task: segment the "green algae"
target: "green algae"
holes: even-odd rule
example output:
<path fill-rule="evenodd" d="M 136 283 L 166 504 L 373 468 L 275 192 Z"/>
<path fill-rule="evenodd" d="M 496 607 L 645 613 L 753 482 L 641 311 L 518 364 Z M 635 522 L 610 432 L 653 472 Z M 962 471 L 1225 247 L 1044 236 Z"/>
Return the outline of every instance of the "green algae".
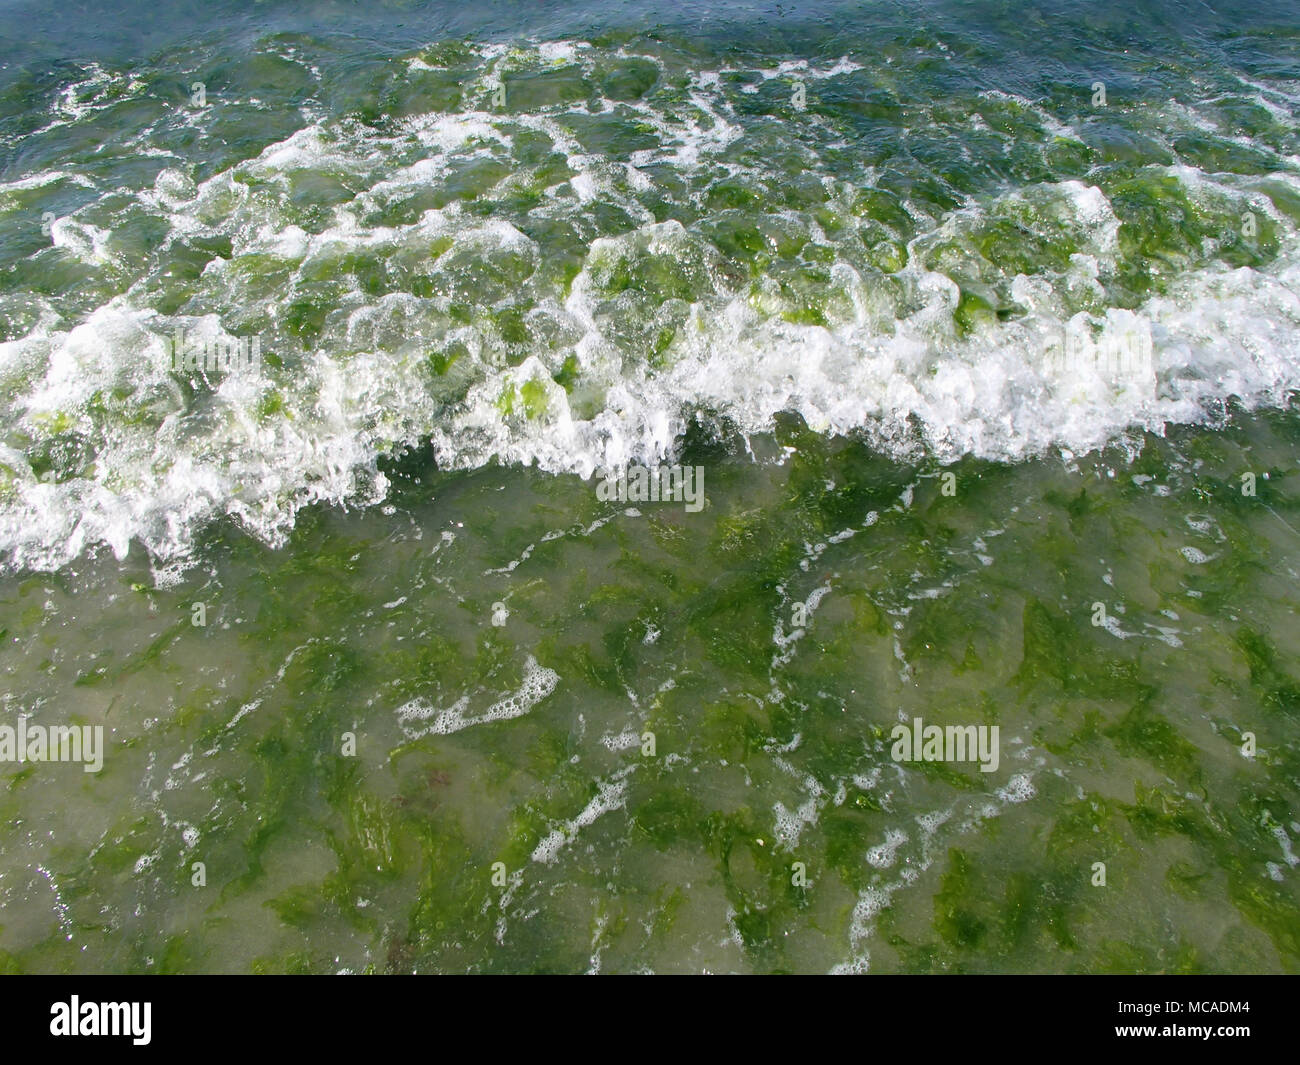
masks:
<path fill-rule="evenodd" d="M 807 964 L 785 933 L 843 937 L 849 912 L 824 913 L 827 897 L 879 886 L 883 874 L 863 857 L 916 801 L 985 800 L 1006 776 L 920 763 L 901 794 L 837 785 L 886 757 L 892 701 L 905 697 L 871 656 L 893 662 L 894 594 L 872 564 L 957 584 L 945 599 L 916 603 L 897 637 L 904 658 L 925 684 L 964 684 L 940 697 L 946 719 L 1032 724 L 1064 766 L 1122 766 L 1139 777 L 1125 792 L 1032 801 L 947 844 L 921 914 L 903 892 L 880 916 L 873 964 L 916 971 L 1011 970 L 1048 964 L 1086 970 L 1189 971 L 1242 964 L 1284 969 L 1296 965 L 1292 901 L 1252 855 L 1277 853 L 1275 831 L 1295 817 L 1282 762 L 1257 762 L 1276 782 L 1261 801 L 1218 772 L 1150 659 L 1092 627 L 1088 593 L 1057 605 L 1082 563 L 1048 551 L 1021 575 L 1004 574 L 996 601 L 965 581 L 964 540 L 993 516 L 968 523 L 969 512 L 1017 490 L 1006 471 L 960 467 L 957 499 L 920 489 L 910 510 L 890 510 L 914 473 L 880 461 L 862 444 L 825 442 L 792 419 L 781 432 L 798 449 L 766 486 L 713 453 L 708 512 L 686 517 L 666 509 L 610 531 L 603 547 L 556 539 L 537 547 L 519 572 L 454 607 L 422 594 L 379 615 L 416 639 L 339 638 L 340 626 L 424 579 L 424 561 L 370 596 L 337 590 L 341 580 L 369 580 L 364 537 L 311 517 L 294 533 L 300 549 L 270 568 L 244 608 L 247 650 L 279 663 L 280 713 L 256 712 L 228 731 L 238 702 L 199 684 L 169 728 L 194 733 L 203 750 L 230 745 L 257 770 L 213 788 L 214 814 L 197 821 L 213 916 L 249 898 L 286 934 L 326 937 L 342 926 L 373 947 L 350 967 L 375 971 L 573 971 L 587 966 L 591 915 L 578 884 L 615 883 L 604 917 L 607 966 L 632 967 L 639 919 L 677 935 L 703 918 L 671 880 L 648 894 L 571 842 L 554 865 L 532 861 L 537 846 L 599 797 L 595 781 L 636 762 L 623 803 L 580 831 L 599 854 L 685 863 L 731 912 L 745 966 L 775 972 Z M 378 689 L 387 708 L 421 697 L 447 707 L 463 692 L 485 690 L 478 707 L 519 686 L 524 648 L 563 679 L 556 696 L 517 720 L 409 741 L 365 707 Z M 989 548 L 1011 558 L 1051 537 L 1133 536 L 1133 528 L 1112 522 L 1121 498 L 1145 505 L 1131 484 L 1086 482 L 1039 493 L 1051 522 L 1014 531 Z M 1187 934 L 1148 947 L 1130 939 L 1123 907 L 1146 877 L 1179 903 L 1228 908 L 1241 923 L 1222 949 Z M 1237 669 L 1238 700 L 1289 720 L 1290 652 L 1262 625 L 1240 626 L 1223 667 Z M 484 525 L 481 570 L 513 560 L 551 528 L 601 513 L 588 483 L 556 481 L 501 535 Z M 73 883 L 84 899 L 114 890 L 164 840 L 156 820 L 125 818 Z M 773 767 L 772 752 L 794 745 L 787 757 L 824 789 L 821 809 L 790 851 L 778 847 L 769 808 L 777 796 L 791 810 L 804 800 Z M 785 696 L 771 695 L 774 621 L 788 612 L 790 591 L 829 579 L 831 590 L 781 675 Z M 176 623 L 129 655 L 100 684 L 145 676 L 202 632 Z M 210 966 L 212 945 L 182 951 L 162 930 L 137 946 L 140 971 Z M 287 942 L 250 951 L 241 966 L 256 971 L 324 971 L 325 955 Z M 291 839 L 319 839 L 331 861 L 317 874 L 285 878 L 278 863 Z M 861 529 L 804 572 L 805 546 L 847 527 Z M 5 945 L 23 968 L 61 967 L 56 944 L 35 953 Z M 591 735 L 632 727 L 636 746 L 615 755 Z M 520 646 L 521 624 L 551 614 L 568 622 Z M 632 689 L 647 694 L 642 715 L 604 720 Z M 187 863 L 173 861 L 164 880 L 180 898 L 191 892 Z M 663 649 L 693 663 L 665 692 Z M 486 621 L 508 584 L 512 615 L 504 630 Z M 514 896 L 491 882 L 494 861 L 520 877 Z M 512 914 L 540 907 L 547 917 L 523 936 Z M 339 756 L 340 736 L 357 731 L 361 759 Z M 1271 515 L 1240 507 L 1241 537 Z M 1030 594 L 1018 586 L 1045 565 L 1051 578 Z M 174 595 L 179 609 L 194 593 L 153 591 L 160 611 Z M 506 920 L 508 948 L 490 948 L 499 916 Z M 805 862 L 810 887 L 792 884 L 792 862 Z M 14 803 L 36 780 L 30 773 L 6 792 Z M 1089 882 L 1096 861 L 1107 863 L 1108 887 Z M 1163 840 L 1185 848 L 1168 855 L 1142 855 Z M 655 734 L 656 755 L 639 752 L 643 731 Z M 573 563 L 594 549 L 614 564 Z M 584 735 L 571 720 L 578 708 L 589 721 Z M 704 573 L 681 563 L 707 557 Z M 1232 581 L 1262 579 L 1246 567 Z M 418 461 L 401 476 L 427 475 Z M 864 531 L 869 510 L 885 513 Z"/>

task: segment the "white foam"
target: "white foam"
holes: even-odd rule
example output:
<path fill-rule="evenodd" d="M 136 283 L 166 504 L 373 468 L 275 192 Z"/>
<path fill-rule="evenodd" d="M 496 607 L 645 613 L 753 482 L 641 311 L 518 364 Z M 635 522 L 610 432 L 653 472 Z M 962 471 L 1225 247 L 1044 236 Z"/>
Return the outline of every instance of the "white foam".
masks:
<path fill-rule="evenodd" d="M 897 851 L 900 846 L 908 841 L 908 835 L 900 830 L 892 829 L 887 831 L 885 841 L 868 850 L 866 857 L 869 864 L 879 869 L 884 869 L 893 866 L 897 859 Z"/>
<path fill-rule="evenodd" d="M 478 715 L 466 714 L 471 701 L 469 696 L 464 696 L 449 708 L 439 708 L 422 699 L 412 700 L 396 710 L 398 721 L 409 738 L 414 739 L 429 735 L 447 735 L 475 725 L 517 718 L 525 714 L 554 691 L 559 679 L 557 672 L 540 665 L 530 654 L 526 661 L 521 686 L 515 693 L 500 700 Z M 433 723 L 423 726 L 414 723 L 429 720 Z"/>
<path fill-rule="evenodd" d="M 998 790 L 997 796 L 1006 802 L 1016 804 L 1025 802 L 1034 797 L 1037 793 L 1031 778 L 1028 774 L 1015 774 L 1004 787 Z"/>
<path fill-rule="evenodd" d="M 551 865 L 563 849 L 577 836 L 581 829 L 592 824 L 603 815 L 624 805 L 626 800 L 627 776 L 637 766 L 631 765 L 615 773 L 609 780 L 597 783 L 597 793 L 577 816 L 550 832 L 535 848 L 531 855 L 532 861 Z"/>
<path fill-rule="evenodd" d="M 939 219 L 916 210 L 906 266 L 889 276 L 837 250 L 812 216 L 774 210 L 762 222 L 829 250 L 826 326 L 793 322 L 775 275 L 736 282 L 699 226 L 657 220 L 641 198 L 663 195 L 663 173 L 703 187 L 720 174 L 759 181 L 781 178 L 729 152 L 747 133 L 730 95 L 736 69 L 691 72 L 670 106 L 654 98 L 597 102 L 598 114 L 620 113 L 654 131 L 655 145 L 616 159 L 592 155 L 568 123 L 569 103 L 514 115 L 488 109 L 410 116 L 381 132 L 346 119 L 313 121 L 257 155 L 200 182 L 183 163 L 164 167 L 129 208 L 159 216 L 171 228 L 163 247 L 199 236 L 229 238 L 234 255 L 210 261 L 196 285 L 201 303 L 274 323 L 265 347 L 294 348 L 279 326 L 297 299 L 320 300 L 307 279 L 347 277 L 347 261 L 361 253 L 418 267 L 435 292 L 370 295 L 354 284 L 331 296 L 319 344 L 284 371 L 222 382 L 187 396 L 158 364 L 159 336 L 178 325 L 232 335 L 238 322 L 163 316 L 154 309 L 161 275 L 145 277 L 73 323 L 45 313 L 25 337 L 0 345 L 7 422 L 41 441 L 59 432 L 78 433 L 94 451 L 93 471 L 58 482 L 38 480 L 21 453 L 0 454 L 0 552 L 20 567 L 54 569 L 101 543 L 122 557 L 136 538 L 163 564 L 187 558 L 199 527 L 226 515 L 269 544 L 283 544 L 301 508 L 315 502 L 368 506 L 387 494 L 379 456 L 429 440 L 440 467 L 468 469 L 497 461 L 588 477 L 596 470 L 670 461 L 695 409 L 716 409 L 748 436 L 771 429 L 776 415 L 793 410 L 820 433 L 859 433 L 888 454 L 914 456 L 913 432 L 943 462 L 965 455 L 1010 462 L 1062 448 L 1083 454 L 1134 428 L 1154 431 L 1216 417 L 1229 396 L 1247 408 L 1281 404 L 1300 383 L 1300 244 L 1293 224 L 1255 192 L 1258 182 L 1174 165 L 1164 171 L 1194 199 L 1248 204 L 1269 216 L 1281 247 L 1275 261 L 1262 268 L 1190 267 L 1144 304 L 1128 310 L 1098 303 L 1117 267 L 1119 221 L 1100 189 L 1080 181 L 1047 182 L 969 203 Z M 456 165 L 490 159 L 508 172 L 489 196 L 528 186 L 533 172 L 512 155 L 522 133 L 549 138 L 566 160 L 529 217 L 571 223 L 589 246 L 566 296 L 531 281 L 547 247 L 504 218 L 486 218 L 454 201 L 401 224 L 373 221 L 388 205 L 445 180 Z M 981 224 L 1008 214 L 1050 235 L 1065 230 L 1077 248 L 1065 269 L 1009 279 L 1024 316 L 958 331 L 953 319 L 961 291 L 952 279 L 921 264 L 944 241 L 967 246 Z M 1149 372 L 1065 372 L 1047 357 L 1053 343 L 1075 326 L 1114 340 L 1139 321 L 1149 323 L 1154 361 Z M 477 48 L 481 88 L 511 69 L 572 65 L 594 78 L 600 49 L 571 41 Z M 80 210 L 51 227 L 56 251 L 112 273 L 126 268 L 103 217 Z M 643 258 L 683 272 L 693 297 L 646 309 L 634 288 L 609 296 L 609 278 Z M 516 263 L 529 280 L 483 296 L 474 321 L 449 320 L 468 267 L 496 261 Z M 56 121 L 71 121 L 135 84 L 89 66 L 56 109 Z M 295 204 L 295 183 L 323 175 L 360 191 L 309 227 Z M 647 313 L 674 335 L 658 367 L 617 334 L 634 313 Z M 513 351 L 485 318 L 523 288 L 530 348 Z M 431 395 L 423 368 L 429 354 L 455 346 L 464 392 Z M 753 72 L 755 78 L 836 78 L 859 68 L 847 59 L 829 65 L 793 62 Z M 55 168 L 0 184 L 0 206 L 59 181 L 89 180 Z M 854 186 L 822 172 L 829 206 L 851 221 Z M 633 220 L 615 236 L 601 236 L 590 212 L 604 204 Z M 503 407 L 502 395 L 528 385 L 541 405 L 534 418 Z M 582 387 L 570 395 L 554 379 L 569 357 L 577 362 Z M 1054 119 L 1032 101 L 1017 100 L 1051 134 Z M 249 281 L 249 262 L 261 262 L 274 280 Z M 818 166 L 793 126 L 788 143 Z M 112 418 L 101 414 L 105 397 L 123 396 Z M 1277 108 L 1280 90 L 1253 87 Z M 1267 180 L 1300 187 L 1281 171 Z M 1188 562 L 1210 561 L 1189 546 Z"/>

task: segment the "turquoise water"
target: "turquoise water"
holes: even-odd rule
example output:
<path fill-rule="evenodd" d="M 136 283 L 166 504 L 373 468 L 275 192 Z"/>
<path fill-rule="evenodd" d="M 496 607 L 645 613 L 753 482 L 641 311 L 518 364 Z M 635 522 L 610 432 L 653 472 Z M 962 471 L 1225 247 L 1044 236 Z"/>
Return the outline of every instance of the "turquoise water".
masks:
<path fill-rule="evenodd" d="M 71 16 L 0 4 L 0 427 L 0 635 L 6 680 L 0 723 L 103 725 L 108 743 L 102 772 L 67 763 L 0 764 L 0 970 L 28 972 L 1295 971 L 1300 965 L 1300 776 L 1296 340 L 1300 332 L 1300 23 L 1288 6 L 928 4 L 478 6 L 214 5 Z M 1000 730 L 999 766 L 891 758 L 891 729 L 914 720 Z M 601 500 L 598 477 L 661 463 L 701 468 L 707 505 Z M 173 356 L 240 342 L 257 357 L 236 368 Z"/>

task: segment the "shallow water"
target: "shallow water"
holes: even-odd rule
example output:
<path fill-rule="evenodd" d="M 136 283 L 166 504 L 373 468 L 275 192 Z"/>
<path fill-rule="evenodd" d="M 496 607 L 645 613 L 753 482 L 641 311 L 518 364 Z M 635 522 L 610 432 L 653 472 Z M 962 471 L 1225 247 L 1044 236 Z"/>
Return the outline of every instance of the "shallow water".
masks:
<path fill-rule="evenodd" d="M 1164 3 L 1053 10 L 1004 4 L 674 6 L 589 4 L 522 17 L 513 5 L 175 9 L 159 20 L 106 9 L 100 23 L 0 6 L 0 307 L 3 722 L 103 724 L 109 746 L 101 773 L 64 763 L 0 766 L 0 967 L 25 972 L 281 971 L 1295 971 L 1300 965 L 1300 775 L 1296 345 L 1300 315 L 1297 19 L 1280 5 L 1221 12 Z M 895 761 L 890 730 L 912 721 L 999 727 L 1000 764 Z M 595 473 L 662 461 L 701 467 L 707 506 L 600 500 Z M 168 343 L 187 336 L 257 339 L 259 358 L 240 371 L 174 369 Z"/>

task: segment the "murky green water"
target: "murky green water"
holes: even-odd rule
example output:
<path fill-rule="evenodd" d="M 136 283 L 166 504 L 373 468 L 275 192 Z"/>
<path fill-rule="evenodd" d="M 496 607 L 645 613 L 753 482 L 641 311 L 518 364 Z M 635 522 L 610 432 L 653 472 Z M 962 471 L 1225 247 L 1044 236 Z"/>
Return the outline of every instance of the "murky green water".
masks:
<path fill-rule="evenodd" d="M 1293 852 L 1297 759 L 1296 504 L 1286 488 L 1300 420 L 1281 414 L 1146 442 L 1140 457 L 1005 465 L 959 462 L 951 497 L 932 466 L 905 466 L 791 426 L 756 449 L 795 448 L 781 466 L 701 448 L 710 506 L 694 516 L 671 504 L 597 505 L 590 482 L 507 469 L 438 475 L 411 459 L 390 505 L 351 513 L 314 507 L 278 551 L 224 528 L 204 545 L 204 566 L 173 587 L 156 588 L 142 557 L 5 580 L 1 608 L 9 704 L 108 726 L 111 753 L 101 774 L 50 764 L 5 774 L 4 939 L 8 967 L 44 971 L 823 970 L 839 964 L 890 970 L 1292 970 L 1298 954 Z M 888 729 L 912 718 L 1001 725 L 1000 770 L 890 760 Z M 791 629 L 792 608 L 822 590 L 803 632 Z M 1259 472 L 1257 497 L 1239 494 L 1245 468 Z M 1097 600 L 1115 620 L 1110 630 L 1091 624 Z M 1245 731 L 1259 738 L 1253 760 L 1238 750 Z M 807 887 L 792 885 L 793 862 L 805 863 Z M 1106 863 L 1106 887 L 1092 887 L 1095 861 Z M 194 861 L 205 863 L 207 886 L 192 886 Z M 504 863 L 507 887 L 492 885 L 493 862 Z"/>

